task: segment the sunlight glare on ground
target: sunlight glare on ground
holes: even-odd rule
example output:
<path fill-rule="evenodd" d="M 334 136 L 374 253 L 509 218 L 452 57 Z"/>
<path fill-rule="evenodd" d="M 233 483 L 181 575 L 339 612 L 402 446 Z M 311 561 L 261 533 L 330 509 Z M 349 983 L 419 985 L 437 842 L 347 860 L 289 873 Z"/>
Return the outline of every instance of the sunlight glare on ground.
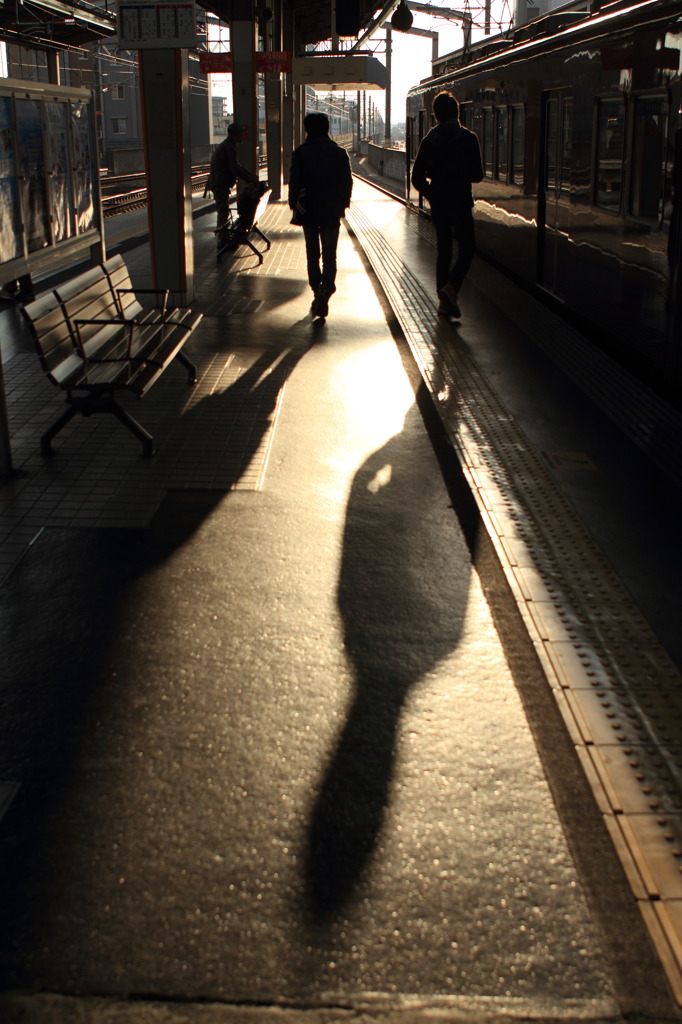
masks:
<path fill-rule="evenodd" d="M 363 209 L 376 227 L 380 230 L 392 219 L 403 214 L 402 206 L 389 196 L 371 199 L 371 212 L 368 203 L 362 202 Z"/>
<path fill-rule="evenodd" d="M 361 342 L 357 349 L 342 362 L 336 384 L 338 389 L 348 407 L 350 422 L 363 432 L 365 454 L 380 447 L 402 430 L 406 414 L 414 403 L 414 395 L 397 350 L 394 359 L 386 360 L 385 346 L 394 344 L 385 340 L 377 342 L 370 336 L 365 343 Z M 379 311 L 372 309 L 378 302 L 370 277 L 359 268 L 357 273 L 345 274 L 352 296 L 352 315 L 357 318 L 359 329 L 365 310 L 370 321 L 381 315 Z"/>

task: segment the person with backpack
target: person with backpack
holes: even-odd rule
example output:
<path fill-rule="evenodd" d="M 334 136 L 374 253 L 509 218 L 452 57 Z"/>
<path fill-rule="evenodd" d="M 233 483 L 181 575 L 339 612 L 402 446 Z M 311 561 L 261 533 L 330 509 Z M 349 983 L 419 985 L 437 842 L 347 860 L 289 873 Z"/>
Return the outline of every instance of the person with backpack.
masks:
<path fill-rule="evenodd" d="M 443 90 L 434 97 L 432 108 L 437 123 L 422 140 L 413 167 L 411 183 L 429 202 L 437 242 L 436 283 L 439 299 L 438 314 L 459 319 L 461 313 L 458 303 L 459 291 L 473 260 L 475 248 L 472 183 L 481 181 L 484 174 L 478 137 L 461 125 L 459 119 L 459 104 L 451 93 Z M 453 265 L 453 237 L 458 243 L 457 257 Z"/>
<path fill-rule="evenodd" d="M 288 201 L 293 214 L 292 222 L 303 225 L 306 248 L 308 279 L 314 295 L 311 311 L 313 316 L 323 318 L 328 315 L 329 298 L 335 292 L 336 258 L 341 219 L 350 204 L 353 181 L 348 153 L 329 137 L 329 119 L 324 113 L 313 112 L 306 115 L 303 123 L 306 134 L 306 141 L 293 151 L 290 170 Z"/>

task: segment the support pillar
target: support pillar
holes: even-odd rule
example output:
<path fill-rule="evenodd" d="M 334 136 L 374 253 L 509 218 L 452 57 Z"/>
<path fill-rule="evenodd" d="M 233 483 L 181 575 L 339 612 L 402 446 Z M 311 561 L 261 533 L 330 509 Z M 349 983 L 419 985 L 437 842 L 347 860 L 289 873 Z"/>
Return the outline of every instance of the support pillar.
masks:
<path fill-rule="evenodd" d="M 275 201 L 281 197 L 282 179 L 282 113 L 283 95 L 281 73 L 265 73 L 265 109 L 268 170 L 267 174 L 269 186 L 272 190 L 272 197 Z M 280 51 L 282 47 L 282 5 L 280 0 L 275 5 L 275 16 L 265 27 L 266 48 L 271 51 Z"/>
<path fill-rule="evenodd" d="M 234 8 L 235 18 L 230 24 L 230 33 L 233 67 L 232 80 L 235 121 L 245 126 L 247 134 L 239 148 L 239 160 L 251 173 L 258 174 L 258 121 L 256 67 L 256 26 L 253 3 L 249 0 L 235 0 Z"/>
<path fill-rule="evenodd" d="M 168 288 L 173 293 L 172 302 L 177 305 L 190 304 L 194 295 L 194 265 L 189 118 L 189 92 L 188 51 L 180 49 L 146 49 L 140 51 L 140 82 L 145 144 L 145 160 L 148 195 L 148 216 L 153 284 L 157 288 Z"/>
<path fill-rule="evenodd" d="M 282 141 L 283 184 L 288 185 L 292 154 L 294 146 L 294 106 L 299 87 L 293 85 L 293 76 L 290 72 L 284 75 L 281 135 Z M 291 5 L 282 5 L 282 32 L 284 48 L 295 55 L 294 25 Z"/>

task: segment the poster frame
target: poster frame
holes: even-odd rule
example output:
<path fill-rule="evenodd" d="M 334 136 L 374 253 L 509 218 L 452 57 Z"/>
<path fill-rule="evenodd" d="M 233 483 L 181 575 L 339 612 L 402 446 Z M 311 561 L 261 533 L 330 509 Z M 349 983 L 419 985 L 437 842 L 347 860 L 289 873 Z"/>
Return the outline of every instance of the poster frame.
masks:
<path fill-rule="evenodd" d="M 94 96 L 90 89 L 29 82 L 22 80 L 0 79 L 0 97 L 9 97 L 12 111 L 15 173 L 14 191 L 19 199 L 19 214 L 14 221 L 18 235 L 14 249 L 19 255 L 0 263 L 0 287 L 47 270 L 63 268 L 88 258 L 92 264 L 105 260 L 103 221 L 99 175 L 98 149 L 95 129 L 96 115 Z M 86 175 L 92 186 L 92 215 L 84 229 L 57 240 L 54 236 L 54 216 L 49 204 L 53 186 L 50 180 L 48 116 L 46 103 L 63 103 L 67 108 L 67 128 L 70 168 L 72 205 L 76 201 L 74 155 L 71 120 L 72 103 L 86 106 L 89 112 L 89 165 Z M 27 235 L 28 213 L 21 195 L 26 193 L 25 181 L 27 170 L 21 167 L 16 100 L 39 101 L 41 116 L 44 174 L 43 188 L 48 198 L 46 244 L 31 251 Z"/>

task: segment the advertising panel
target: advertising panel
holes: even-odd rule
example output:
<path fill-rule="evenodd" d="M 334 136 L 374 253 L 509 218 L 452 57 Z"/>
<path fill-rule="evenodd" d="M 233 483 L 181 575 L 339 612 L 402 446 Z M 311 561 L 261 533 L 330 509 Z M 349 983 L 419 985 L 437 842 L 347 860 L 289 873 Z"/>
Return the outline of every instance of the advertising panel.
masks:
<path fill-rule="evenodd" d="M 0 97 L 0 263 L 6 262 L 22 255 L 17 184 L 15 169 L 15 150 L 13 132 L 12 97 Z"/>
<path fill-rule="evenodd" d="M 45 102 L 46 122 L 47 164 L 48 183 L 52 221 L 53 241 L 58 242 L 72 236 L 75 232 L 70 160 L 68 138 L 67 104 L 58 102 Z"/>
<path fill-rule="evenodd" d="M 18 145 L 20 194 L 25 221 L 27 248 L 30 253 L 48 245 L 50 239 L 45 176 L 45 166 L 41 119 L 41 104 L 37 99 L 16 99 L 16 116 Z"/>
<path fill-rule="evenodd" d="M 92 150 L 91 111 L 89 106 L 84 103 L 71 103 L 71 112 L 74 166 L 75 202 L 77 232 L 81 234 L 94 226 L 95 218 L 93 169 L 96 165 Z"/>

